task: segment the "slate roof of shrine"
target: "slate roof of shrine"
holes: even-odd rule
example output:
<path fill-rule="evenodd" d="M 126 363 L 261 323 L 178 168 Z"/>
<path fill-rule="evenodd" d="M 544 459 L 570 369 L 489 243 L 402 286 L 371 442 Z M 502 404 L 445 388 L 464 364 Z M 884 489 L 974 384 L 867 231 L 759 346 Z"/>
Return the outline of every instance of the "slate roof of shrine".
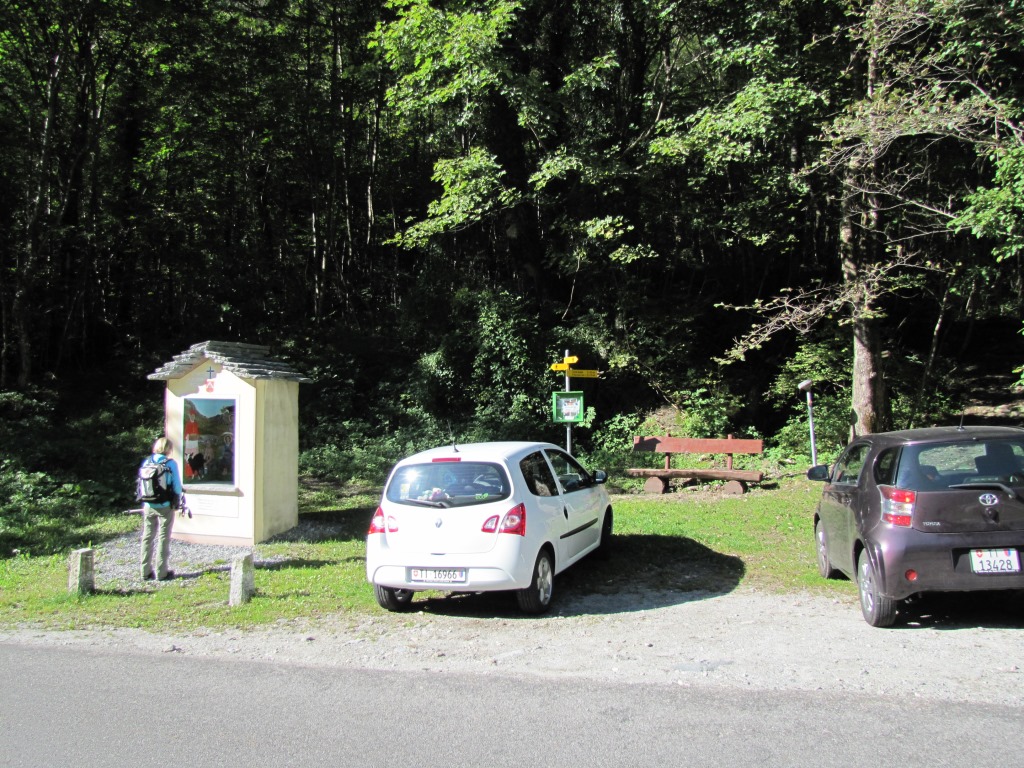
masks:
<path fill-rule="evenodd" d="M 195 344 L 149 375 L 149 380 L 167 380 L 181 378 L 206 361 L 211 361 L 240 377 L 251 379 L 269 379 L 286 380 L 308 383 L 312 381 L 288 363 L 270 357 L 270 347 L 236 342 L 206 341 Z"/>

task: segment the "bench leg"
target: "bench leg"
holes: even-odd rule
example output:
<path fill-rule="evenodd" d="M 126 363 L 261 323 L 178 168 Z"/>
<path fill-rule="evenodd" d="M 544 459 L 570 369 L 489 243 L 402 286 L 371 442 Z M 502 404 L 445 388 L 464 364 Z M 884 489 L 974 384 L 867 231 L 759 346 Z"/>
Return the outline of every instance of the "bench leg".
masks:
<path fill-rule="evenodd" d="M 743 481 L 737 480 L 728 480 L 723 487 L 723 493 L 730 495 L 741 495 L 745 493 L 747 489 L 746 485 Z"/>
<path fill-rule="evenodd" d="M 668 491 L 669 483 L 668 479 L 659 477 L 650 477 L 645 481 L 644 488 L 645 493 L 652 493 L 663 494 Z"/>

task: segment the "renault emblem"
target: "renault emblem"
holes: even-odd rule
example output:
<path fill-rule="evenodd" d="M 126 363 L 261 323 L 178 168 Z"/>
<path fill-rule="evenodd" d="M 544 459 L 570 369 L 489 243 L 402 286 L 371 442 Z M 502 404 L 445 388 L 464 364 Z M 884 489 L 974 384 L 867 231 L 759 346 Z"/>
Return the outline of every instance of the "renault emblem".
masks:
<path fill-rule="evenodd" d="M 440 528 L 442 524 L 442 518 L 438 517 L 435 522 L 435 526 L 436 528 Z"/>
<path fill-rule="evenodd" d="M 986 507 L 990 507 L 996 505 L 999 500 L 995 494 L 987 493 L 979 496 L 979 502 Z"/>

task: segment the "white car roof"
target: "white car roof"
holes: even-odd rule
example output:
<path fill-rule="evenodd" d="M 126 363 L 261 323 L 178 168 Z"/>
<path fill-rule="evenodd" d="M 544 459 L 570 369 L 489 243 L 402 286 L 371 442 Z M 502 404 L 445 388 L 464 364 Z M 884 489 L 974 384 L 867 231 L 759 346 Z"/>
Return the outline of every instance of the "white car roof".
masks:
<path fill-rule="evenodd" d="M 556 445 L 546 442 L 516 441 L 489 442 L 449 445 L 423 451 L 405 458 L 398 464 L 422 463 L 442 459 L 469 461 L 481 461 L 500 462 L 515 460 L 541 449 L 563 450 Z"/>

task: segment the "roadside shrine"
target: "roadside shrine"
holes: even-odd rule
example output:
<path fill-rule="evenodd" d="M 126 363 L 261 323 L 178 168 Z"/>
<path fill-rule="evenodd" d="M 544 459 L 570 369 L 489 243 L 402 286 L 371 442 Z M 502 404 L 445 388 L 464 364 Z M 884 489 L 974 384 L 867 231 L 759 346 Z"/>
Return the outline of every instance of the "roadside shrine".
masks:
<path fill-rule="evenodd" d="M 172 537 L 184 541 L 238 546 L 255 544 L 294 527 L 298 521 L 298 384 L 311 381 L 288 364 L 270 358 L 268 347 L 234 342 L 209 341 L 197 343 L 148 376 L 152 380 L 165 381 L 165 433 L 174 445 L 174 457 L 180 465 L 187 506 L 175 520 Z"/>

